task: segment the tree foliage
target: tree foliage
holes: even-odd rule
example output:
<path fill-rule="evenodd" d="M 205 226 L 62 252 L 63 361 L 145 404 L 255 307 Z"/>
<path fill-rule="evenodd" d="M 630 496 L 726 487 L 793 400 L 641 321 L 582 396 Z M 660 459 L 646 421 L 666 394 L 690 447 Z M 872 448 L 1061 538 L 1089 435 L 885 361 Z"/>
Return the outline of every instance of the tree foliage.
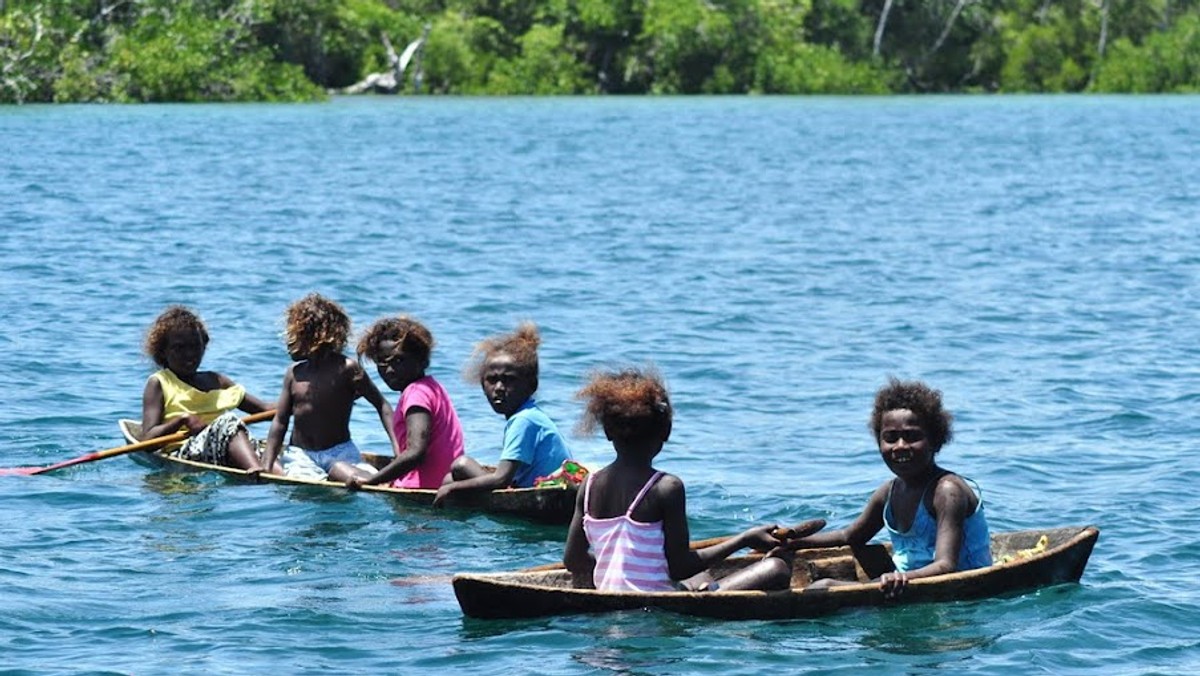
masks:
<path fill-rule="evenodd" d="M 389 41 L 397 49 L 430 30 L 403 92 L 440 94 L 745 94 L 999 91 L 1004 92 L 1200 92 L 1200 0 L 54 0 L 0 0 L 0 102 L 34 102 L 312 100 L 392 67 Z"/>

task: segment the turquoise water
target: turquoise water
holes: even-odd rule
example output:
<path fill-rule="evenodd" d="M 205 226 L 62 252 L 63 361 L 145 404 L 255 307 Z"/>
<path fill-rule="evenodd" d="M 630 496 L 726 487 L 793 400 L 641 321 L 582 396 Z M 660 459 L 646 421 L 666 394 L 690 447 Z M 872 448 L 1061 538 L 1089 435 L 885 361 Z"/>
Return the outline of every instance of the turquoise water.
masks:
<path fill-rule="evenodd" d="M 149 364 L 139 351 L 143 329 L 169 302 L 200 310 L 213 336 L 205 363 L 270 399 L 289 360 L 279 337 L 285 305 L 314 289 L 343 302 L 359 328 L 390 312 L 421 317 L 438 338 L 432 370 L 454 396 L 472 454 L 495 459 L 503 422 L 460 373 L 475 341 L 530 318 L 543 328 L 541 402 L 564 428 L 580 414 L 572 395 L 593 367 L 652 362 L 667 376 L 679 414 L 660 466 L 687 482 L 693 538 L 726 534 L 757 523 L 824 517 L 837 527 L 856 517 L 871 490 L 888 476 L 864 427 L 874 391 L 889 375 L 922 378 L 944 391 L 957 431 L 941 462 L 980 483 L 995 531 L 1095 523 L 1102 534 L 1082 582 L 994 600 L 861 611 L 792 622 L 719 622 L 646 612 L 496 623 L 463 618 L 447 580 L 456 571 L 500 571 L 557 559 L 564 531 L 492 517 L 396 505 L 383 498 L 158 474 L 121 457 L 38 477 L 0 477 L 0 669 L 9 672 L 325 672 L 702 673 L 1021 672 L 1188 673 L 1200 669 L 1197 420 L 1200 397 L 1200 102 L 1198 98 L 976 98 L 341 100 L 314 106 L 25 107 L 0 109 L 0 444 L 4 466 L 41 465 L 120 444 L 116 419 L 137 416 Z M 366 449 L 387 448 L 373 411 L 363 403 L 354 414 L 354 435 Z M 601 438 L 572 438 L 575 455 L 595 467 L 612 457 Z"/>

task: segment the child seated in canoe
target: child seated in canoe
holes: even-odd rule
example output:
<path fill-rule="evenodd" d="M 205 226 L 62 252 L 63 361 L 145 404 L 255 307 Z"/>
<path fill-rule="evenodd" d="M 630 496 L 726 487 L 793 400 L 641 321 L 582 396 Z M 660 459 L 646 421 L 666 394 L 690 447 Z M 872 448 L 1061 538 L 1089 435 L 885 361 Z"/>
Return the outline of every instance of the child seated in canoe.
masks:
<path fill-rule="evenodd" d="M 265 403 L 223 374 L 198 370 L 209 342 L 209 334 L 204 323 L 194 311 L 184 306 L 172 305 L 160 314 L 146 332 L 144 351 L 161 368 L 148 378 L 144 388 L 141 440 L 172 434 L 185 429 L 192 435 L 183 442 L 168 446 L 165 450 L 180 457 L 207 463 L 237 467 L 254 473 L 263 471 L 264 466 L 246 427 L 232 411 L 236 409 L 249 413 L 257 413 L 269 409 Z"/>
<path fill-rule="evenodd" d="M 796 541 L 797 548 L 864 544 L 885 527 L 892 541 L 894 570 L 877 578 L 881 588 L 889 598 L 901 594 L 910 580 L 991 565 L 990 538 L 981 497 L 973 482 L 938 466 L 935 456 L 952 438 L 952 414 L 943 408 L 941 393 L 918 381 L 900 381 L 894 378 L 876 394 L 870 425 L 883 462 L 896 477 L 879 485 L 856 520 L 843 529 L 819 533 Z M 851 583 L 825 578 L 814 583 L 814 588 Z"/>
<path fill-rule="evenodd" d="M 684 485 L 677 477 L 657 470 L 651 465 L 672 431 L 673 412 L 665 386 L 658 375 L 647 370 L 632 369 L 595 375 L 577 395 L 587 403 L 581 428 L 586 434 L 600 424 L 617 453 L 614 462 L 587 477 L 578 497 L 562 560 L 572 575 L 574 586 L 609 591 L 665 591 L 693 588 L 682 583 L 746 546 L 769 553 L 763 559 L 722 579 L 707 583 L 704 590 L 788 589 L 792 571 L 792 554 L 773 533 L 775 526 L 757 526 L 717 544 L 698 550 L 690 549 Z"/>
<path fill-rule="evenodd" d="M 379 374 L 389 388 L 402 393 L 392 423 L 398 450 L 394 459 L 379 471 L 370 471 L 345 463 L 339 463 L 329 472 L 332 479 L 345 481 L 348 488 L 355 489 L 365 485 L 389 485 L 396 488 L 436 489 L 441 486 L 454 460 L 463 455 L 463 433 L 457 414 L 448 393 L 437 380 L 426 374 L 435 340 L 429 330 L 415 319 L 402 316 L 378 320 L 361 338 L 357 350 L 360 360 L 365 356 L 376 364 Z"/>
<path fill-rule="evenodd" d="M 391 407 L 360 364 L 343 353 L 350 334 L 351 320 L 340 305 L 316 293 L 311 293 L 289 306 L 286 313 L 285 339 L 289 356 L 295 361 L 286 370 L 267 444 L 265 459 L 268 464 L 280 457 L 285 476 L 314 480 L 324 480 L 335 463 L 341 462 L 373 469 L 369 464 L 362 463 L 361 453 L 352 439 L 349 424 L 353 405 L 359 397 L 365 398 L 377 411 L 395 453 L 396 441 L 390 424 L 393 413 Z M 294 424 L 287 448 L 282 448 L 292 420 Z"/>
<path fill-rule="evenodd" d="M 541 340 L 536 326 L 531 322 L 523 322 L 513 333 L 489 338 L 476 347 L 474 359 L 466 372 L 468 379 L 478 383 L 493 410 L 506 418 L 502 449 L 495 469 L 483 466 L 472 457 L 464 455 L 455 460 L 446 483 L 438 491 L 433 504 L 438 505 L 455 492 L 490 490 L 509 487 L 526 488 L 534 486 L 536 478 L 549 476 L 561 468 L 571 455 L 556 425 L 542 410 L 533 396 L 537 389 L 539 367 L 538 350 Z"/>

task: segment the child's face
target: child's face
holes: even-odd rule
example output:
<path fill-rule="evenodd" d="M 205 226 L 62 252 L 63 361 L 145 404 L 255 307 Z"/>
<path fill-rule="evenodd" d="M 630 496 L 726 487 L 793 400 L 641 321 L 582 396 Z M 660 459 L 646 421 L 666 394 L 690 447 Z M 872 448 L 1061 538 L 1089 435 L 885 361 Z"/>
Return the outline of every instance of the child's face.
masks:
<path fill-rule="evenodd" d="M 199 332 L 194 329 L 174 329 L 167 334 L 166 361 L 167 367 L 178 376 L 185 377 L 193 375 L 197 372 L 205 351 L 205 345 Z"/>
<path fill-rule="evenodd" d="M 878 444 L 880 452 L 886 464 L 893 473 L 902 478 L 916 478 L 925 473 L 933 461 L 934 451 L 929 447 L 928 437 L 917 416 L 910 409 L 892 409 L 882 415 Z"/>
<path fill-rule="evenodd" d="M 424 376 L 426 365 L 423 360 L 412 354 L 405 352 L 399 344 L 393 341 L 383 341 L 380 345 L 381 355 L 376 363 L 379 374 L 389 388 L 395 391 L 401 391 L 416 380 Z"/>
<path fill-rule="evenodd" d="M 482 372 L 481 385 L 484 394 L 494 411 L 506 417 L 512 416 L 534 393 L 535 386 L 531 377 L 520 369 L 510 355 L 503 353 L 493 355 L 486 361 Z"/>

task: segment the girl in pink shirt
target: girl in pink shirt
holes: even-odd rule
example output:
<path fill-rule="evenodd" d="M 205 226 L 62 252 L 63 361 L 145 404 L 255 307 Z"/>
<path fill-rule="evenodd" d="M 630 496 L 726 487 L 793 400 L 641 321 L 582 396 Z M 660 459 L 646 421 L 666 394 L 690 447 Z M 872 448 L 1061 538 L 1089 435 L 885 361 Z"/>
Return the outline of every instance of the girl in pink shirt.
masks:
<path fill-rule="evenodd" d="M 424 325 L 412 318 L 402 316 L 382 319 L 371 326 L 359 341 L 357 352 L 360 360 L 365 356 L 376 364 L 379 374 L 389 388 L 402 393 L 393 418 L 393 427 L 400 453 L 385 467 L 372 474 L 347 463 L 336 463 L 329 472 L 331 480 L 345 481 L 348 488 L 355 489 L 363 485 L 389 485 L 399 488 L 439 488 L 450 471 L 451 464 L 464 452 L 462 427 L 448 393 L 433 377 L 426 375 L 434 342 L 432 335 Z"/>
<path fill-rule="evenodd" d="M 677 477 L 654 469 L 652 462 L 670 435 L 674 414 L 663 382 L 656 373 L 631 368 L 621 372 L 596 374 L 577 396 L 587 402 L 582 428 L 587 433 L 600 424 L 617 453 L 614 462 L 590 476 L 583 491 L 579 491 L 563 561 L 572 574 L 574 586 L 610 591 L 785 589 L 791 584 L 792 552 L 776 534 L 775 525 L 752 528 L 711 547 L 690 550 L 684 486 Z M 769 553 L 765 558 L 714 583 L 711 578 L 688 580 L 746 546 Z M 807 534 L 824 524 L 815 522 Z"/>

